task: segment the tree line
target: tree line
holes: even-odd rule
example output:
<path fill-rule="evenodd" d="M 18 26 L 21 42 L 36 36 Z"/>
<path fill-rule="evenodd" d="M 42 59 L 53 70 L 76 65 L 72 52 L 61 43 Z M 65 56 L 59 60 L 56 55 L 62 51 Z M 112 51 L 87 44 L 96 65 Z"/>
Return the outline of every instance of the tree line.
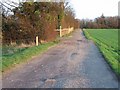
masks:
<path fill-rule="evenodd" d="M 55 31 L 55 29 L 59 29 L 61 25 L 62 28 L 67 28 L 71 27 L 78 28 L 79 26 L 79 20 L 75 19 L 75 15 L 73 9 L 69 6 L 68 2 L 22 2 L 24 3 L 20 3 L 17 7 L 13 5 L 14 3 L 11 4 L 14 8 L 9 11 L 14 13 L 12 14 L 6 14 L 5 4 L 3 4 L 2 19 L 2 43 L 5 44 L 9 45 L 13 43 L 17 44 L 21 44 L 22 43 L 27 44 L 34 43 L 35 41 L 35 37 L 38 36 L 39 38 L 39 43 L 41 43 L 41 40 L 47 41 L 51 41 L 55 40 L 58 35 L 58 32 Z M 8 11 L 11 8 L 7 8 Z"/>
<path fill-rule="evenodd" d="M 118 23 L 119 19 L 118 16 L 110 17 L 106 17 L 102 14 L 100 17 L 93 19 L 95 20 L 84 19 L 80 21 L 81 28 L 88 28 L 95 29 L 93 28 L 98 29 L 105 29 L 103 28 L 110 29 L 117 29 L 118 27 Z"/>

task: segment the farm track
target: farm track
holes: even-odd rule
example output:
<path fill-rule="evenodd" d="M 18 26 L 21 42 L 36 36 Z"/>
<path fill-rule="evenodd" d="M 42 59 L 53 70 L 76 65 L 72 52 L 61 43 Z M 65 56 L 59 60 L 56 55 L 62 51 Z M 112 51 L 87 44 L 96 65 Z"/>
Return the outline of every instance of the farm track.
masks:
<path fill-rule="evenodd" d="M 76 30 L 71 37 L 67 39 L 63 39 L 61 43 L 58 45 L 48 50 L 49 51 L 40 56 L 34 58 L 26 64 L 24 64 L 9 72 L 10 73 L 3 74 L 3 88 L 118 88 L 118 82 L 117 78 L 114 73 L 113 73 L 101 54 L 98 49 L 92 41 L 88 41 L 84 36 L 82 31 L 80 30 Z"/>

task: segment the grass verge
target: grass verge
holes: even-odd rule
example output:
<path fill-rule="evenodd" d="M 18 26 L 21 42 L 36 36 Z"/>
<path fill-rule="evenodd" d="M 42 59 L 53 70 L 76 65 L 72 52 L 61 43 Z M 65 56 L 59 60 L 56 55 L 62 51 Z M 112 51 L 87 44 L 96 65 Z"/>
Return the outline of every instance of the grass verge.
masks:
<path fill-rule="evenodd" d="M 34 46 L 29 48 L 27 48 L 21 51 L 22 52 L 15 53 L 12 55 L 8 55 L 2 56 L 2 60 L 0 60 L 1 63 L 2 61 L 2 72 L 4 72 L 9 69 L 17 65 L 18 64 L 23 63 L 21 62 L 25 62 L 29 60 L 34 56 L 41 54 L 46 51 L 52 46 L 56 45 L 58 42 L 47 42 L 49 43 L 42 44 L 38 46 Z"/>

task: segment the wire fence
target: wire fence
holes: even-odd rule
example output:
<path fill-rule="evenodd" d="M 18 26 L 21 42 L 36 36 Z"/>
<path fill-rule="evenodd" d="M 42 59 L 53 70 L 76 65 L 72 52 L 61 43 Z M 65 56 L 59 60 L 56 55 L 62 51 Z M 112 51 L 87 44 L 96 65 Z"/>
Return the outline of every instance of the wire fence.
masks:
<path fill-rule="evenodd" d="M 6 39 L 8 40 L 3 40 L 2 43 L 2 47 L 1 46 L 0 48 L 2 48 L 2 52 L 2 56 L 11 55 L 22 51 L 28 48 L 36 45 L 36 43 L 35 39 L 32 39 L 28 38 L 30 39 L 24 39 L 14 40 Z"/>
<path fill-rule="evenodd" d="M 2 42 L 3 45 L 11 45 L 16 44 L 17 45 L 24 44 L 28 44 L 35 43 L 35 39 L 27 38 L 29 39 L 3 39 Z"/>

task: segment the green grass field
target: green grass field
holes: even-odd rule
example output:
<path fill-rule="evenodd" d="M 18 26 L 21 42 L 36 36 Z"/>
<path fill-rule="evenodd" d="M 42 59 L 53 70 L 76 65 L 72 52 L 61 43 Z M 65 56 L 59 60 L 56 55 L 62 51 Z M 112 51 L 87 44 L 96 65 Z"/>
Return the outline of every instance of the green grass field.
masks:
<path fill-rule="evenodd" d="M 118 75 L 120 75 L 120 69 L 119 71 L 120 62 L 119 58 L 120 52 L 119 53 L 120 49 L 118 46 L 118 30 L 116 29 L 87 29 L 83 31 L 85 32 L 84 33 L 87 38 L 93 40 L 98 46 L 100 50 L 103 54 L 107 61 L 111 67 L 116 73 Z"/>

